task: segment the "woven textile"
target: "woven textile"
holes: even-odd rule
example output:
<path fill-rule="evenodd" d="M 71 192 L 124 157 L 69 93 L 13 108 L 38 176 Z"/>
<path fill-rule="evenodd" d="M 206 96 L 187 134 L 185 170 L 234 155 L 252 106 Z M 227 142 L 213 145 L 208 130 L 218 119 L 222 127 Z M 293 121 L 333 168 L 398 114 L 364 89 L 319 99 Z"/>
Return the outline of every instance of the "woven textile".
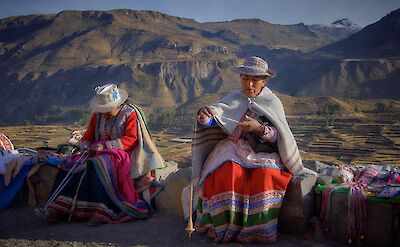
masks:
<path fill-rule="evenodd" d="M 253 241 L 266 243 L 275 241 L 277 236 L 277 227 L 279 212 L 283 199 L 287 185 L 291 178 L 291 174 L 286 171 L 269 167 L 263 167 L 250 169 L 244 168 L 240 165 L 233 162 L 226 162 L 210 175 L 208 176 L 203 185 L 202 197 L 199 201 L 197 211 L 197 229 L 201 232 L 207 232 L 209 236 L 213 238 L 215 242 L 228 242 L 232 241 L 245 242 L 253 242 Z"/>

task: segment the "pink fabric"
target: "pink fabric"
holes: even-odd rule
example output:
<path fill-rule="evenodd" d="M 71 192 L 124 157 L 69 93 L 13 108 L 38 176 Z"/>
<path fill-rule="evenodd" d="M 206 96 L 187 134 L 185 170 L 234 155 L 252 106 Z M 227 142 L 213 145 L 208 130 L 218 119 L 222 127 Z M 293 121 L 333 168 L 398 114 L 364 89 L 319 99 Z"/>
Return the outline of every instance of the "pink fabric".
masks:
<path fill-rule="evenodd" d="M 118 189 L 125 197 L 129 203 L 134 204 L 139 196 L 136 191 L 132 180 L 130 177 L 130 158 L 127 152 L 121 150 L 115 149 L 104 149 L 106 150 L 97 151 L 96 156 L 104 154 L 110 155 L 111 159 L 113 165 L 117 175 L 118 185 Z"/>
<path fill-rule="evenodd" d="M 371 166 L 361 173 L 358 179 L 358 181 L 362 183 L 364 185 L 369 185 L 372 181 L 379 173 L 379 171 L 375 168 L 372 166 Z"/>

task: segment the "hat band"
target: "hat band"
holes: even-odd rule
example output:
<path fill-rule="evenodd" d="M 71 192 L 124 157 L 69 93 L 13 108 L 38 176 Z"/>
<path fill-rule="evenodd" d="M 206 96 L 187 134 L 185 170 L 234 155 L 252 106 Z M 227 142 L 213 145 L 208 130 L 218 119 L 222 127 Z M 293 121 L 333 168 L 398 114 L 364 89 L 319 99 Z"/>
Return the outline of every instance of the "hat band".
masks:
<path fill-rule="evenodd" d="M 100 105 L 107 105 L 111 103 L 113 103 L 119 100 L 120 99 L 120 95 L 117 89 L 114 89 L 111 93 L 107 94 L 96 94 L 96 96 L 97 100 Z"/>

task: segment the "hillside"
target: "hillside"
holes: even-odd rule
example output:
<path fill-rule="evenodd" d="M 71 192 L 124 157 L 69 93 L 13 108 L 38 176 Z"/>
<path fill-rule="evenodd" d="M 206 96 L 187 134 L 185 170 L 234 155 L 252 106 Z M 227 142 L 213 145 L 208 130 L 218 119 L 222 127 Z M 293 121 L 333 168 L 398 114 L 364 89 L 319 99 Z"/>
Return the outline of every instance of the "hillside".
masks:
<path fill-rule="evenodd" d="M 307 54 L 291 56 L 281 59 L 277 69 L 281 71 L 280 76 L 273 83 L 273 88 L 279 91 L 290 95 L 319 97 L 320 96 L 328 96 L 364 99 L 375 99 L 379 98 L 400 99 L 399 91 L 400 87 L 399 81 L 400 79 L 400 9 L 392 12 L 377 22 L 366 27 L 360 31 L 343 40 L 331 44 L 316 51 Z"/>
<path fill-rule="evenodd" d="M 54 15 L 39 15 L 12 17 L 0 20 L 0 84 L 4 90 L 0 102 L 4 109 L 0 118 L 1 124 L 70 122 L 84 117 L 87 113 L 86 105 L 93 93 L 93 88 L 102 83 L 115 82 L 127 89 L 134 101 L 149 111 L 159 106 L 172 107 L 186 102 L 202 94 L 224 92 L 237 88 L 237 79 L 229 69 L 237 62 L 237 58 L 253 54 L 270 57 L 271 62 L 294 51 L 288 49 L 302 51 L 313 50 L 350 34 L 348 30 L 339 31 L 340 35 L 332 35 L 328 29 L 313 28 L 302 24 L 288 26 L 272 24 L 259 20 L 236 20 L 228 22 L 210 23 L 199 23 L 191 19 L 176 17 L 150 11 L 113 10 L 111 11 L 64 11 Z"/>
<path fill-rule="evenodd" d="M 273 68 L 278 71 L 278 77 L 270 83 L 270 88 L 286 94 L 301 96 L 327 96 L 357 98 L 387 98 L 398 99 L 396 82 L 399 77 L 400 62 L 393 58 L 343 58 L 320 52 L 322 47 L 345 38 L 351 39 L 369 27 L 358 32 L 359 28 L 348 20 L 340 20 L 326 26 L 318 25 L 307 26 L 303 24 L 289 25 L 272 24 L 258 19 L 251 19 L 209 23 L 200 23 L 190 19 L 171 16 L 152 11 L 113 10 L 109 11 L 64 11 L 54 15 L 39 15 L 12 17 L 0 20 L 0 84 L 4 90 L 0 102 L 4 109 L 0 117 L 0 124 L 49 123 L 72 122 L 84 118 L 88 115 L 87 103 L 93 94 L 93 88 L 101 83 L 115 82 L 128 91 L 134 102 L 141 106 L 149 113 L 160 107 L 174 107 L 187 103 L 201 95 L 225 93 L 238 87 L 238 76 L 229 70 L 244 57 L 255 54 L 266 58 Z M 381 20 L 397 18 L 396 12 Z M 392 25 L 397 22 L 390 21 L 381 25 Z"/>
<path fill-rule="evenodd" d="M 335 43 L 319 49 L 315 52 L 318 54 L 336 56 L 348 58 L 348 57 L 359 58 L 393 58 L 400 59 L 400 9 L 397 9 L 384 17 L 379 21 L 366 27 L 361 31 L 347 38 Z"/>

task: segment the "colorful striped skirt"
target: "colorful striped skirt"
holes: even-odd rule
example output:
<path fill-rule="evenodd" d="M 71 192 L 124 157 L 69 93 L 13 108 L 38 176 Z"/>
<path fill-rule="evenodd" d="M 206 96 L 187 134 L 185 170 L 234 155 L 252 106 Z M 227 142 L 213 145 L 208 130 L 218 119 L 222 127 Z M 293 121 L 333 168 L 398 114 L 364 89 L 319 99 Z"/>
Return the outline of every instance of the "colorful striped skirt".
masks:
<path fill-rule="evenodd" d="M 112 159 L 111 154 L 102 154 L 85 162 L 76 169 L 71 179 L 61 192 L 54 202 L 50 204 L 49 208 L 51 208 L 58 220 L 67 219 L 79 221 L 92 219 L 96 219 L 105 223 L 118 223 L 147 218 L 150 216 L 150 205 L 141 198 L 141 194 L 136 191 L 132 184 L 124 185 L 130 189 L 123 189 L 121 178 L 121 171 L 115 163 L 116 159 Z M 57 188 L 70 169 L 72 165 L 64 162 L 64 166 L 60 171 L 57 177 L 53 191 Z M 134 197 L 129 200 L 126 195 L 129 192 Z M 129 180 L 125 179 L 125 183 Z"/>
<path fill-rule="evenodd" d="M 202 194 L 197 207 L 197 214 L 196 223 L 197 229 L 201 232 L 207 232 L 210 237 L 216 242 L 228 242 L 232 241 L 243 242 L 256 242 L 267 243 L 274 242 L 277 237 L 277 227 L 280 208 L 283 200 L 287 185 L 292 177 L 290 173 L 272 165 L 255 168 L 245 168 L 234 162 L 228 160 L 216 170 L 207 176 L 202 186 Z"/>

